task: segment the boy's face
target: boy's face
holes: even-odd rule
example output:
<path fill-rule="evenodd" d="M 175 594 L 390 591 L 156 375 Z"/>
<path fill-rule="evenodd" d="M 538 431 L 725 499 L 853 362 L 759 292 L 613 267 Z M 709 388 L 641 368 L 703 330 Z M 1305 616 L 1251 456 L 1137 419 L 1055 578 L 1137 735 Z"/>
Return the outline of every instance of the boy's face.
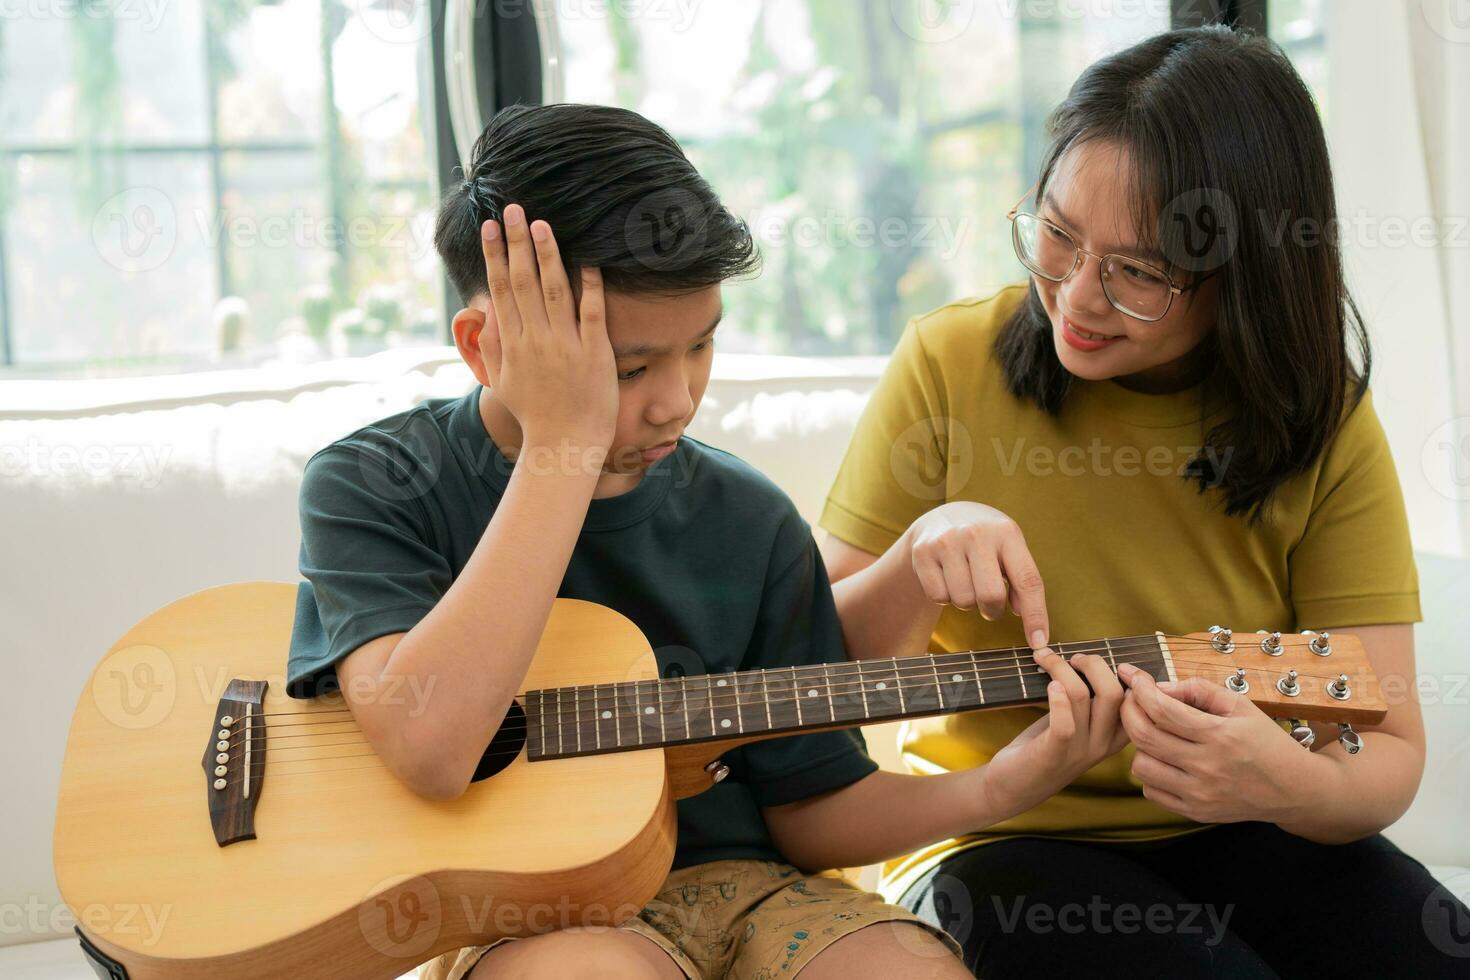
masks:
<path fill-rule="evenodd" d="M 721 288 L 717 285 L 673 297 L 606 292 L 606 322 L 618 374 L 619 404 L 617 426 L 603 480 L 640 479 L 643 471 L 671 452 L 698 409 L 708 383 L 713 357 L 714 332 L 723 314 Z"/>
<path fill-rule="evenodd" d="M 705 392 L 712 364 L 714 331 L 723 313 L 721 289 L 718 285 L 674 296 L 606 291 L 605 298 L 606 328 L 615 359 L 619 404 L 614 438 L 594 495 L 602 498 L 631 490 L 650 466 L 671 452 L 693 417 Z M 504 449 L 518 447 L 521 434 L 511 413 L 492 398 L 495 380 L 482 365 L 477 338 L 480 330 L 494 315 L 487 295 L 480 296 L 456 318 L 455 335 L 469 365 L 490 392 L 492 404 L 484 420 L 495 442 Z"/>

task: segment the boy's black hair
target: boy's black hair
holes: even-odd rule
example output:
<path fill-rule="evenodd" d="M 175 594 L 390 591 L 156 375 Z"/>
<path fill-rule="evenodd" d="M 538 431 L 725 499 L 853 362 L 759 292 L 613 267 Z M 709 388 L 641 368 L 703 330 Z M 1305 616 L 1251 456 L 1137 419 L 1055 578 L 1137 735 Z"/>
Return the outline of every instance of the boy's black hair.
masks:
<path fill-rule="evenodd" d="M 500 220 L 503 209 L 512 202 L 524 207 L 528 221 L 544 219 L 552 228 L 573 289 L 577 292 L 582 265 L 600 267 L 606 290 L 677 295 L 758 271 L 760 258 L 747 224 L 726 209 L 668 132 L 636 112 L 600 105 L 509 106 L 495 116 L 474 144 L 465 180 L 448 189 L 440 203 L 433 242 L 464 305 L 488 289 L 479 228 L 484 219 Z"/>

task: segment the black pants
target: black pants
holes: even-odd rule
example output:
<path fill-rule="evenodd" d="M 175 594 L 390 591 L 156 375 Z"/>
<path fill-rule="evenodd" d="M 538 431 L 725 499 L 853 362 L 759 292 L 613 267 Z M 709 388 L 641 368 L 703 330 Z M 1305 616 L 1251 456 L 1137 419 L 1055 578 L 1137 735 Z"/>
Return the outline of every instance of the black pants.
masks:
<path fill-rule="evenodd" d="M 927 921 L 943 927 L 965 947 L 967 967 L 984 980 L 1115 976 L 1132 978 L 1259 977 L 1470 978 L 1470 912 L 1417 862 L 1380 835 L 1342 846 L 1318 845 L 1268 824 L 1251 822 L 1224 825 L 1160 842 L 1099 844 L 1020 838 L 982 845 L 945 860 L 910 887 L 899 902 Z"/>

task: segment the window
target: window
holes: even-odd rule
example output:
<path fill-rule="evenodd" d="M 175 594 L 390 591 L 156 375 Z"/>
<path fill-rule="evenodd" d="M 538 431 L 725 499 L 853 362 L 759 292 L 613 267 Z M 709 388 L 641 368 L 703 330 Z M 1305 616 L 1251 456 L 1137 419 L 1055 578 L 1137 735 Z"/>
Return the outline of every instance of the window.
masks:
<path fill-rule="evenodd" d="M 1113 5 L 790 0 L 695 5 L 692 16 L 681 17 L 681 5 L 648 0 L 637 19 L 617 15 L 561 18 L 559 25 L 568 101 L 613 100 L 668 127 L 731 207 L 748 220 L 767 262 L 760 278 L 727 290 L 722 349 L 807 354 L 887 354 L 908 318 L 953 298 L 992 290 L 1025 277 L 1013 254 L 1004 215 L 1036 173 L 1046 112 L 1062 98 L 1079 71 L 1096 58 L 1170 26 L 1167 3 Z M 1088 10 L 1113 6 L 1133 16 L 1096 16 Z"/>
<path fill-rule="evenodd" d="M 293 363 L 448 340 L 445 281 L 431 239 L 437 193 L 497 103 L 542 97 L 618 104 L 640 111 L 672 131 L 730 206 L 749 221 L 767 262 L 762 276 L 729 289 L 722 350 L 800 354 L 886 354 L 911 315 L 1021 279 L 1003 217 L 1037 171 L 1045 117 L 1088 63 L 1180 21 L 1185 0 L 718 0 L 205 0 L 188 4 L 59 2 L 28 5 L 26 20 L 0 20 L 0 377 L 85 377 Z M 1271 0 L 1270 32 L 1293 56 L 1325 108 L 1324 0 Z M 457 68 L 455 34 L 473 45 L 475 74 Z M 1263 19 L 1264 0 L 1227 4 Z"/>
<path fill-rule="evenodd" d="M 432 117 L 420 95 L 429 22 L 423 6 L 312 0 L 207 0 L 185 4 L 31 4 L 27 19 L 0 24 L 0 358 L 6 375 L 55 377 L 161 373 L 365 352 L 408 340 L 440 342 L 439 269 L 433 247 Z"/>

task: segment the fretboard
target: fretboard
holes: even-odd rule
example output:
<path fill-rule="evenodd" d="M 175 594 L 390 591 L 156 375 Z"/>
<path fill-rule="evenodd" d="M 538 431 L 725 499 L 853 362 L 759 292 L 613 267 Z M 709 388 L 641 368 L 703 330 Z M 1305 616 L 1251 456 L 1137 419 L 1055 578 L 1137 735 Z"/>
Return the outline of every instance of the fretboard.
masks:
<path fill-rule="evenodd" d="M 668 679 L 531 690 L 525 696 L 530 760 L 534 761 L 724 739 L 800 732 L 811 729 L 851 726 L 1045 701 L 1049 676 L 1035 663 L 1030 648 L 1020 647 L 678 677 Z M 1065 657 L 1081 651 L 1104 657 L 1115 672 L 1120 663 L 1131 663 L 1160 680 L 1171 679 L 1167 646 L 1158 634 L 1050 645 Z"/>

